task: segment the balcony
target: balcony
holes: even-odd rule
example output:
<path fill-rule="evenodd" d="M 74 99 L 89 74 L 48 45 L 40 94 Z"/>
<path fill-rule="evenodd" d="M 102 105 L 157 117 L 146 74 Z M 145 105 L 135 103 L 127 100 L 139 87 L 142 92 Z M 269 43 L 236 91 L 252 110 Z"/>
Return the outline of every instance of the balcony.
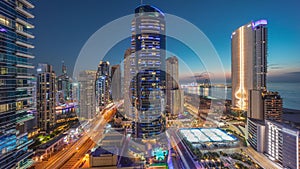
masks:
<path fill-rule="evenodd" d="M 35 66 L 31 65 L 17 64 L 14 66 L 22 68 L 34 69 L 34 67 Z"/>
<path fill-rule="evenodd" d="M 26 146 L 31 146 L 29 145 L 33 144 L 33 140 L 27 140 L 29 141 L 25 142 L 21 145 L 16 148 L 19 149 L 20 149 Z"/>
<path fill-rule="evenodd" d="M 35 36 L 27 32 L 19 30 L 16 30 L 16 34 L 17 33 L 28 38 L 33 38 L 31 39 L 35 38 Z"/>
<path fill-rule="evenodd" d="M 17 96 L 22 98 L 20 98 L 15 99 L 18 101 L 22 101 L 32 99 L 33 97 L 34 96 L 26 95 L 28 96 L 22 96 L 24 97 L 20 96 Z"/>
<path fill-rule="evenodd" d="M 19 169 L 25 169 L 29 168 L 34 164 L 34 160 L 30 159 L 27 159 L 26 162 L 27 163 L 25 163 L 21 166 L 19 166 Z"/>
<path fill-rule="evenodd" d="M 29 85 L 23 85 L 21 86 L 17 86 L 16 89 L 17 91 L 22 90 L 28 90 L 33 89 L 33 86 Z"/>
<path fill-rule="evenodd" d="M 16 78 L 19 79 L 32 79 L 35 77 L 31 75 L 17 75 Z"/>
<path fill-rule="evenodd" d="M 34 8 L 35 7 L 30 1 L 26 0 L 19 0 L 19 2 L 23 3 L 26 7 L 27 5 L 27 8 Z"/>
<path fill-rule="evenodd" d="M 31 115 L 24 115 L 26 116 L 18 117 L 16 120 L 16 121 L 18 124 L 23 123 L 30 120 L 34 119 L 35 118 Z"/>
<path fill-rule="evenodd" d="M 33 59 L 36 57 L 30 54 L 26 54 L 18 52 L 16 52 L 16 55 L 22 57 Z"/>
<path fill-rule="evenodd" d="M 30 48 L 34 48 L 34 46 L 28 43 L 23 42 L 19 41 L 16 41 L 16 44 L 24 47 Z"/>
<path fill-rule="evenodd" d="M 16 114 L 24 113 L 24 111 L 30 111 L 32 109 L 30 108 L 24 108 L 21 110 L 16 111 Z"/>
<path fill-rule="evenodd" d="M 21 7 L 16 7 L 16 10 L 20 13 L 24 15 L 28 18 L 34 18 L 34 15 L 33 15 L 25 10 Z"/>
<path fill-rule="evenodd" d="M 29 29 L 34 28 L 34 25 L 28 22 L 18 18 L 16 18 L 16 22 L 17 22 L 25 26 L 27 26 L 25 27 Z"/>

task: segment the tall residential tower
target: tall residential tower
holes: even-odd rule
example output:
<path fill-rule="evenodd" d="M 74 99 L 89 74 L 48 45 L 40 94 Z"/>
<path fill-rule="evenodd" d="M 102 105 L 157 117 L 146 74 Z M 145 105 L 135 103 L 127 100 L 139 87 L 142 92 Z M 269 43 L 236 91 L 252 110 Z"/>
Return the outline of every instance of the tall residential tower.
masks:
<path fill-rule="evenodd" d="M 95 89 L 97 108 L 98 110 L 102 110 L 110 101 L 110 81 L 111 83 L 110 76 L 110 63 L 106 61 L 100 61 L 100 63 L 99 63 L 95 81 L 96 89 Z"/>
<path fill-rule="evenodd" d="M 239 28 L 234 32 L 232 34 L 232 73 L 232 104 L 235 109 L 247 111 L 248 105 L 249 90 L 265 90 L 266 88 L 267 59 L 267 20 L 260 20 L 255 22 L 251 22 Z"/>
<path fill-rule="evenodd" d="M 130 63 L 132 68 L 131 73 L 132 79 L 130 83 L 131 94 L 131 107 L 135 113 L 134 135 L 138 138 L 148 138 L 152 136 L 159 135 L 165 128 L 163 120 L 165 103 L 164 95 L 165 83 L 165 62 L 166 54 L 165 17 L 163 13 L 158 9 L 149 5 L 141 5 L 135 9 L 135 16 L 132 22 L 132 39 L 131 39 L 133 54 L 130 58 Z"/>
<path fill-rule="evenodd" d="M 95 84 L 96 74 L 97 72 L 93 70 L 86 70 L 79 73 L 78 81 L 79 85 L 79 106 L 80 110 L 79 117 L 81 119 L 92 119 L 94 116 L 96 112 L 96 108 L 95 89 Z"/>
<path fill-rule="evenodd" d="M 178 58 L 175 56 L 174 56 L 166 59 L 166 110 L 168 114 L 169 118 L 176 118 L 179 113 L 182 109 L 182 102 L 181 104 L 182 99 L 180 87 L 179 82 L 179 75 Z"/>
<path fill-rule="evenodd" d="M 30 71 L 34 69 L 34 67 L 31 63 L 34 57 L 28 50 L 35 47 L 28 41 L 34 37 L 30 31 L 34 26 L 29 20 L 35 17 L 31 14 L 31 10 L 35 7 L 32 3 L 26 0 L 1 0 L 0 3 L 0 168 L 13 168 L 28 167 L 33 163 L 28 158 L 33 152 L 27 148 L 33 142 L 28 137 L 26 123 L 34 118 L 29 111 L 33 106 L 32 99 L 32 85 L 28 82 L 34 78 Z"/>
<path fill-rule="evenodd" d="M 37 71 L 38 75 L 37 80 L 37 112 L 38 114 L 37 119 L 38 127 L 42 132 L 51 133 L 53 130 L 55 126 L 56 112 L 55 107 L 56 109 L 56 76 L 53 70 L 51 65 L 45 64 L 39 64 L 38 67 Z"/>
<path fill-rule="evenodd" d="M 119 101 L 121 98 L 121 93 L 122 95 L 121 88 L 121 70 L 120 65 L 115 65 L 111 67 L 111 96 L 113 97 L 111 97 L 113 101 Z"/>

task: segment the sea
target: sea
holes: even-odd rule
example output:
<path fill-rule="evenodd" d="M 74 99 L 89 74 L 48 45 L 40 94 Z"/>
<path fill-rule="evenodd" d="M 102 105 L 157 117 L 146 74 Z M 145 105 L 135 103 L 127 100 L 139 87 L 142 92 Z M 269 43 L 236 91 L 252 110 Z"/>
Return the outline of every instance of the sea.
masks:
<path fill-rule="evenodd" d="M 279 92 L 279 93 L 283 99 L 283 107 L 289 109 L 300 110 L 300 83 L 270 83 L 269 81 L 267 88 L 270 91 L 275 91 Z M 192 87 L 188 86 L 190 87 L 183 87 L 184 91 L 188 93 L 201 95 L 204 96 L 209 96 L 215 98 L 225 98 L 231 100 L 231 88 L 217 87 L 208 88 L 204 89 L 202 88 L 200 89 L 196 87 Z"/>
<path fill-rule="evenodd" d="M 268 90 L 273 91 L 278 91 L 281 96 L 283 99 L 283 107 L 286 108 L 298 110 L 300 110 L 300 83 L 268 83 L 268 87 L 267 85 Z"/>

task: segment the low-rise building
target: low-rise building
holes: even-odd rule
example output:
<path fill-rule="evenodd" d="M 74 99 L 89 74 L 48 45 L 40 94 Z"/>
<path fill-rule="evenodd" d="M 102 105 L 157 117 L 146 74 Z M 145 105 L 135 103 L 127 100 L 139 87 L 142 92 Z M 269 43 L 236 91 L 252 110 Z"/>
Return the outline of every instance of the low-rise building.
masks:
<path fill-rule="evenodd" d="M 265 150 L 265 125 L 264 121 L 251 118 L 248 118 L 247 120 L 248 126 L 247 124 L 248 130 L 248 136 L 247 140 L 251 147 L 252 147 L 257 151 L 263 153 Z"/>
<path fill-rule="evenodd" d="M 118 156 L 117 155 L 118 153 L 116 148 L 112 147 L 98 147 L 93 151 L 92 151 L 90 156 L 89 161 L 90 168 L 95 168 L 93 167 L 104 169 L 116 169 L 117 167 Z"/>
<path fill-rule="evenodd" d="M 300 160 L 299 155 L 300 149 L 299 145 L 300 141 L 299 142 L 300 133 L 299 129 L 289 126 L 289 125 L 273 121 L 267 120 L 266 121 L 266 143 L 267 147 L 266 152 L 273 161 L 279 162 L 282 166 L 284 168 L 288 168 L 299 169 L 300 167 Z"/>

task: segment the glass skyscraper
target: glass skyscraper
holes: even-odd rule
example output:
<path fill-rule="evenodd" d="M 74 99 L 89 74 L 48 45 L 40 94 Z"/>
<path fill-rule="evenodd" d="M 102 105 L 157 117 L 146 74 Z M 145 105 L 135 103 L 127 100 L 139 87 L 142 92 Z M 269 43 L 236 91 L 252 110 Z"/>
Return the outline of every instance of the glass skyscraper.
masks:
<path fill-rule="evenodd" d="M 133 134 L 138 138 L 147 138 L 158 135 L 164 130 L 164 122 L 163 122 L 165 102 L 164 96 L 165 82 L 165 61 L 166 55 L 165 50 L 166 46 L 165 25 L 165 15 L 158 9 L 149 5 L 141 5 L 135 9 L 135 16 L 132 22 L 132 29 L 131 49 L 133 52 L 130 57 L 131 71 L 131 79 L 130 90 L 132 111 L 135 119 Z"/>
<path fill-rule="evenodd" d="M 31 161 L 26 159 L 32 155 L 32 151 L 28 149 L 28 145 L 32 144 L 32 140 L 28 140 L 28 136 L 26 127 L 26 123 L 34 117 L 29 113 L 33 106 L 31 89 L 32 90 L 29 80 L 34 78 L 29 70 L 34 68 L 30 61 L 35 57 L 27 50 L 34 47 L 28 40 L 35 37 L 28 31 L 35 27 L 28 20 L 35 17 L 29 12 L 35 6 L 27 0 L 1 0 L 0 3 L 0 168 L 10 168 L 14 167 L 19 168 L 25 168 L 31 165 Z"/>
<path fill-rule="evenodd" d="M 110 101 L 110 85 L 111 81 L 110 76 L 110 63 L 106 61 L 100 61 L 97 72 L 96 77 L 96 82 L 95 80 L 96 85 L 96 89 L 95 89 L 97 109 L 102 110 Z"/>

